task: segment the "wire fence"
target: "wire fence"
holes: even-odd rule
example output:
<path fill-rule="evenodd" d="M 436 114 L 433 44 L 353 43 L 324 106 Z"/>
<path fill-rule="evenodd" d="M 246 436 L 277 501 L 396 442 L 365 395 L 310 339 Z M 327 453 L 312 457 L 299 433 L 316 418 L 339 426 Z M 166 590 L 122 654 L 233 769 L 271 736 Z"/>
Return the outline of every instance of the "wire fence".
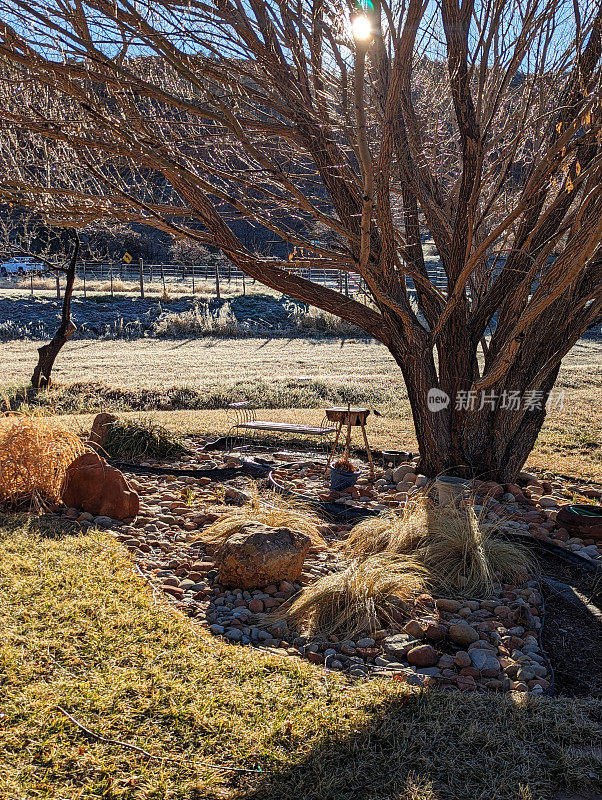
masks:
<path fill-rule="evenodd" d="M 161 288 L 166 292 L 171 289 L 183 294 L 189 293 L 193 294 L 209 284 L 213 287 L 213 293 L 219 298 L 224 286 L 228 286 L 230 293 L 233 288 L 244 295 L 248 286 L 257 284 L 255 280 L 230 264 L 200 264 L 196 265 L 147 263 L 140 259 L 127 264 L 123 262 L 79 262 L 76 269 L 76 276 L 85 297 L 89 289 L 97 290 L 98 283 L 106 284 L 102 290 L 113 295 L 122 292 L 122 283 L 130 284 L 129 294 L 135 284 L 135 291 L 143 298 L 147 290 Z M 291 264 L 288 272 L 317 284 L 327 287 L 347 296 L 368 299 L 368 294 L 363 279 L 356 273 L 339 270 L 335 268 L 303 267 Z M 9 281 L 16 279 L 20 282 L 28 283 L 32 295 L 38 290 L 52 288 L 40 282 L 38 273 L 26 273 L 19 276 L 8 276 Z M 428 269 L 430 279 L 438 289 L 445 291 L 446 280 L 443 268 L 438 265 Z M 61 296 L 61 288 L 64 278 L 62 274 L 49 272 L 44 275 L 56 288 L 57 298 Z M 411 294 L 415 292 L 413 282 L 408 279 L 407 284 Z"/>

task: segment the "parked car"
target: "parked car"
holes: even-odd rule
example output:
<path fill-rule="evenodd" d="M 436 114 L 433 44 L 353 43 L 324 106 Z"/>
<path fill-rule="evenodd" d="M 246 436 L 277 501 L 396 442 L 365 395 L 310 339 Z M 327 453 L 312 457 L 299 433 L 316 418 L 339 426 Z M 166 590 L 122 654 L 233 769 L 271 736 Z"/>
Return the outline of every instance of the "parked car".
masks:
<path fill-rule="evenodd" d="M 12 275 L 23 275 L 29 272 L 38 272 L 42 271 L 46 268 L 43 263 L 35 260 L 35 258 L 30 256 L 23 256 L 19 257 L 14 257 L 8 261 L 0 264 L 0 276 L 5 277 Z"/>

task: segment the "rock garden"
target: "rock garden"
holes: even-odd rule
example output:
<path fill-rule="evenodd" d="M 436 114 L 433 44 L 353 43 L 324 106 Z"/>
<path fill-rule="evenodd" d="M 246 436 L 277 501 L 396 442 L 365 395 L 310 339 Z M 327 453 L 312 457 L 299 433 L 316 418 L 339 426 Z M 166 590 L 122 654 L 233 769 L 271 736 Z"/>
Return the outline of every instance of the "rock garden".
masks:
<path fill-rule="evenodd" d="M 196 437 L 173 441 L 157 428 L 120 423 L 114 416 L 99 415 L 87 443 L 53 423 L 13 416 L 1 420 L 3 503 L 38 503 L 40 513 L 56 516 L 75 529 L 102 528 L 130 551 L 135 568 L 157 595 L 231 645 L 255 647 L 289 658 L 304 658 L 326 670 L 348 673 L 350 680 L 383 678 L 441 690 L 516 692 L 538 695 L 562 691 L 554 677 L 559 657 L 564 671 L 590 674 L 599 644 L 601 618 L 599 584 L 602 547 L 601 487 L 547 474 L 520 473 L 518 484 L 466 481 L 450 498 L 440 483 L 420 474 L 412 453 L 375 456 L 376 470 L 372 478 L 359 451 L 350 461 L 359 474 L 352 486 L 333 492 L 326 476 L 324 459 L 311 452 L 229 450 Z M 567 606 L 575 629 L 566 633 L 567 647 L 548 652 L 545 632 L 562 626 Z M 54 480 L 43 482 L 43 461 L 52 458 Z M 602 689 L 596 678 L 586 690 L 599 694 Z M 573 646 L 577 634 L 584 643 L 581 651 Z M 579 630 L 581 614 L 591 622 Z"/>

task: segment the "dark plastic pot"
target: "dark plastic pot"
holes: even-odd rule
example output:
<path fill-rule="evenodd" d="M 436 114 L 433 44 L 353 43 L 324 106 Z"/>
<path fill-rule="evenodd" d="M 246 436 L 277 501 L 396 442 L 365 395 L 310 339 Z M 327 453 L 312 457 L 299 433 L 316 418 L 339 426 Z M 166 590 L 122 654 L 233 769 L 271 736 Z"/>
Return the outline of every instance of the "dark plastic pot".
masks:
<path fill-rule="evenodd" d="M 574 505 L 563 506 L 559 511 L 556 518 L 556 524 L 566 528 L 569 532 L 577 535 L 581 538 L 590 538 L 596 540 L 602 540 L 602 506 L 597 506 L 585 504 L 581 505 L 578 504 Z"/>
<path fill-rule="evenodd" d="M 361 471 L 349 472 L 338 469 L 331 465 L 330 470 L 330 489 L 333 491 L 341 491 L 355 484 L 361 473 Z"/>

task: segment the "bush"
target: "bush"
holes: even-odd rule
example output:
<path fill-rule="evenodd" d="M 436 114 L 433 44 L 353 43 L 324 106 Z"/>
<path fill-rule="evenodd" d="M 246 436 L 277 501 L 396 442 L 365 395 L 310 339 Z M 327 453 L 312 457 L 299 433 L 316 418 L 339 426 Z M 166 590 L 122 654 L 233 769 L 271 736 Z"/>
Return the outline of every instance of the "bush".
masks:
<path fill-rule="evenodd" d="M 373 633 L 377 630 L 393 624 L 409 611 L 408 604 L 427 588 L 427 572 L 414 558 L 387 553 L 369 557 L 362 561 L 354 561 L 344 570 L 324 576 L 303 589 L 302 593 L 288 606 L 282 606 L 277 613 L 268 615 L 265 620 L 271 624 L 277 619 L 282 619 L 313 636 L 324 638 L 334 634 L 341 638 L 352 639 L 360 634 Z"/>
<path fill-rule="evenodd" d="M 311 507 L 297 500 L 285 497 L 275 492 L 262 496 L 257 485 L 252 484 L 250 503 L 234 508 L 204 530 L 197 539 L 217 549 L 221 548 L 229 537 L 236 533 L 248 522 L 258 522 L 271 527 L 287 527 L 305 533 L 311 540 L 313 546 L 324 547 L 324 541 L 320 533 L 320 529 L 323 523 Z"/>
<path fill-rule="evenodd" d="M 118 421 L 109 425 L 107 429 L 107 438 L 104 447 L 109 456 L 115 458 L 125 458 L 148 457 L 160 459 L 182 455 L 187 451 L 181 439 L 170 430 L 151 420 L 124 421 Z"/>
<path fill-rule="evenodd" d="M 60 503 L 66 470 L 70 463 L 85 451 L 86 447 L 78 436 L 60 425 L 44 419 L 19 415 L 0 418 L 0 503 L 15 506 L 27 501 L 37 507 L 47 502 Z"/>
<path fill-rule="evenodd" d="M 458 593 L 464 596 L 486 597 L 490 595 L 498 578 L 511 583 L 524 583 L 533 568 L 533 562 L 528 553 L 517 544 L 499 539 L 496 525 L 483 522 L 470 507 L 464 509 L 434 505 L 428 498 L 422 496 L 417 500 L 408 504 L 402 514 L 388 514 L 360 522 L 351 532 L 344 550 L 355 558 L 370 557 L 375 554 L 408 554 L 416 558 L 426 569 L 434 586 L 448 593 Z"/>

